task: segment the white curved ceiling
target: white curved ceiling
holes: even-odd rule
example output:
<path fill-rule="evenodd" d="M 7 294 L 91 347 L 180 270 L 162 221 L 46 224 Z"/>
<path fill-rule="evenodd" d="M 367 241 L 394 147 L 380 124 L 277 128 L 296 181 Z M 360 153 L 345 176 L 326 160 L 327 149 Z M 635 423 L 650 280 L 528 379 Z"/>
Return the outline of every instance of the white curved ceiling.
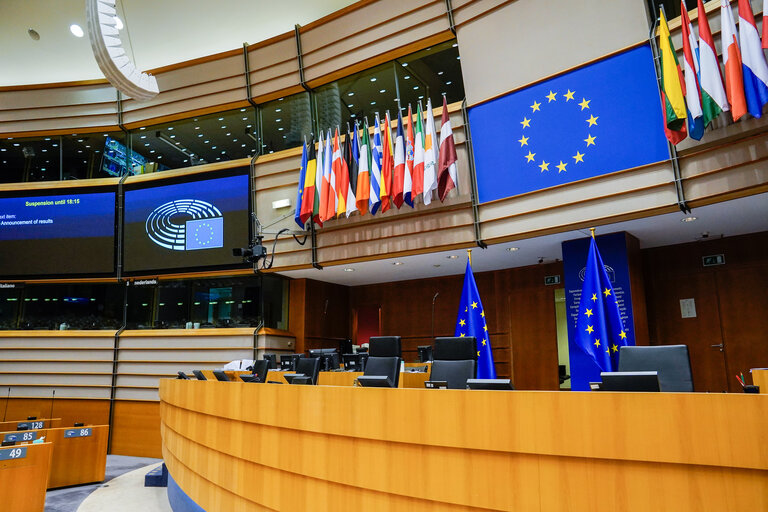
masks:
<path fill-rule="evenodd" d="M 283 0 L 279 1 L 209 0 L 117 0 L 118 14 L 127 27 L 120 32 L 124 47 L 138 68 L 144 71 L 154 68 L 242 47 L 243 42 L 255 43 L 292 30 L 296 23 L 304 25 L 353 3 L 349 0 Z M 0 34 L 0 86 L 73 81 L 104 78 L 92 53 L 88 37 L 76 38 L 68 28 L 75 23 L 86 29 L 84 0 L 1 0 L 0 5 L 0 19 L 2 23 Z M 26 32 L 31 28 L 38 32 L 41 38 L 35 42 Z"/>

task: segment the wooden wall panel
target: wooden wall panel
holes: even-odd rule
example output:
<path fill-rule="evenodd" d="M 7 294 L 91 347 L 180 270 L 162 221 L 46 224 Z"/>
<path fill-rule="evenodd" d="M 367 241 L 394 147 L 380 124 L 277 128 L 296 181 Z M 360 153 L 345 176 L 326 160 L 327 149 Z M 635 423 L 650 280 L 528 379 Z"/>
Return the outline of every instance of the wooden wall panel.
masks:
<path fill-rule="evenodd" d="M 75 422 L 81 422 L 87 425 L 96 425 L 109 424 L 109 400 L 89 399 L 54 399 L 52 404 L 51 398 L 14 398 L 12 394 L 8 404 L 6 416 L 8 420 L 24 420 L 31 415 L 40 418 L 61 418 L 61 427 L 73 426 Z M 1 407 L 5 408 L 5 395 L 0 401 Z"/>
<path fill-rule="evenodd" d="M 753 367 L 764 367 L 768 358 L 768 349 L 763 334 L 766 328 L 768 305 L 765 298 L 766 273 L 768 269 L 768 232 L 644 250 L 643 255 L 651 344 L 668 344 L 683 343 L 689 346 L 696 391 L 740 391 L 733 375 Z M 695 298 L 697 317 L 681 319 L 679 299 Z M 702 267 L 702 255 L 725 254 L 725 266 Z M 724 344 L 724 352 L 711 345 Z"/>
<path fill-rule="evenodd" d="M 298 87 L 300 83 L 300 77 L 294 32 L 290 32 L 248 47 L 248 56 L 252 98 L 257 102 L 265 102 L 283 95 L 292 94 L 292 88 Z"/>
<path fill-rule="evenodd" d="M 304 312 L 305 316 L 304 349 L 330 347 L 338 347 L 339 341 L 351 337 L 350 330 L 351 315 L 350 310 L 350 289 L 345 286 L 322 282 L 306 279 L 305 305 Z"/>
<path fill-rule="evenodd" d="M 160 427 L 159 402 L 153 401 L 143 401 L 119 400 L 114 403 L 114 420 L 112 426 L 112 437 L 110 449 L 110 454 L 162 458 Z"/>

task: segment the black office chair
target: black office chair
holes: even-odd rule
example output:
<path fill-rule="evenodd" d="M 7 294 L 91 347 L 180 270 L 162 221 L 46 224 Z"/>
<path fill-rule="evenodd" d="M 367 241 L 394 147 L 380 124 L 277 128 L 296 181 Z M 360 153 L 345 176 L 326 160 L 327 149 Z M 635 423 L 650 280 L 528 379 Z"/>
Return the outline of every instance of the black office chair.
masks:
<path fill-rule="evenodd" d="M 255 361 L 253 365 L 250 369 L 252 373 L 249 375 L 240 375 L 240 379 L 245 382 L 260 383 L 266 382 L 268 372 L 269 360 L 265 360 Z"/>
<path fill-rule="evenodd" d="M 207 380 L 207 379 L 203 373 L 199 370 L 193 370 L 193 373 L 197 379 L 198 380 Z"/>
<path fill-rule="evenodd" d="M 277 369 L 277 355 L 275 354 L 264 354 L 262 359 L 268 361 L 268 369 Z"/>
<path fill-rule="evenodd" d="M 442 337 L 435 339 L 435 345 L 433 351 L 434 357 L 429 382 L 446 382 L 447 389 L 467 389 L 467 379 L 476 379 L 476 364 L 477 354 L 475 337 Z"/>
<path fill-rule="evenodd" d="M 358 382 L 365 387 L 384 387 L 397 388 L 399 384 L 400 370 L 400 357 L 369 357 L 365 366 L 364 375 L 358 377 Z"/>
<path fill-rule="evenodd" d="M 291 384 L 317 385 L 320 368 L 320 358 L 299 358 L 296 367 L 296 374 L 287 374 L 283 377 Z"/>
<path fill-rule="evenodd" d="M 643 371 L 657 371 L 660 389 L 663 392 L 694 392 L 688 347 L 684 345 L 660 345 L 658 346 L 624 346 L 620 347 L 618 372 Z"/>
<path fill-rule="evenodd" d="M 401 346 L 401 336 L 378 336 L 369 338 L 369 348 L 368 352 L 370 357 L 402 357 Z"/>

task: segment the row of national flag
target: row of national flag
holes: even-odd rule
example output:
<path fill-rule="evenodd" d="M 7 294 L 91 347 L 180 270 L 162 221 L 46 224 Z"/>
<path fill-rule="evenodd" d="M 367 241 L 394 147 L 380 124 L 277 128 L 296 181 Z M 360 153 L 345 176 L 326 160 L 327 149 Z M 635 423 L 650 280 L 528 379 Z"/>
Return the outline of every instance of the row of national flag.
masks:
<path fill-rule="evenodd" d="M 747 113 L 757 118 L 761 117 L 764 105 L 768 102 L 768 67 L 763 49 L 768 47 L 768 24 L 763 23 L 762 42 L 753 14 L 749 0 L 738 0 L 738 34 L 729 0 L 721 0 L 720 10 L 722 61 L 725 72 L 724 79 L 717 56 L 717 52 L 702 0 L 698 0 L 698 42 L 685 3 L 681 0 L 681 13 L 683 48 L 683 65 L 681 70 L 663 11 L 660 11 L 659 48 L 661 63 L 661 88 L 663 108 L 665 116 L 665 134 L 671 143 L 677 144 L 688 136 L 700 141 L 706 127 L 722 112 L 730 111 L 735 122 Z M 768 7 L 768 0 L 763 1 L 763 17 Z"/>
<path fill-rule="evenodd" d="M 295 221 L 302 229 L 310 219 L 321 227 L 326 220 L 350 216 L 355 210 L 361 214 L 385 212 L 394 206 L 399 209 L 404 203 L 411 207 L 419 200 L 430 205 L 435 189 L 441 202 L 457 184 L 456 150 L 445 96 L 443 103 L 439 143 L 430 99 L 424 114 L 419 103 L 415 121 L 410 104 L 405 124 L 398 109 L 396 131 L 393 137 L 388 111 L 382 120 L 376 113 L 372 134 L 366 118 L 359 127 L 357 121 L 352 129 L 348 127 L 346 137 L 340 136 L 338 127 L 332 137 L 329 129 L 324 140 L 321 132 L 316 149 L 314 141 L 303 144 L 302 159 L 297 193 Z"/>

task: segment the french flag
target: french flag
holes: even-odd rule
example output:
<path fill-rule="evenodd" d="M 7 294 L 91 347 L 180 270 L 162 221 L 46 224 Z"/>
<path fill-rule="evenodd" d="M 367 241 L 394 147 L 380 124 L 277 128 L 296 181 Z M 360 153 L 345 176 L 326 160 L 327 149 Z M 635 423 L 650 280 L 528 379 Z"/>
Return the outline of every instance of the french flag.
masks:
<path fill-rule="evenodd" d="M 729 0 L 721 0 L 721 44 L 725 75 L 726 94 L 731 107 L 732 118 L 735 122 L 747 113 L 747 108 L 744 89 L 741 53 L 736 35 L 736 28 Z"/>
<path fill-rule="evenodd" d="M 756 118 L 761 118 L 763 107 L 768 101 L 768 68 L 762 48 L 761 42 L 749 1 L 745 0 L 739 0 L 738 4 L 739 16 L 739 35 L 741 43 L 743 78 L 746 102 L 749 113 Z"/>

